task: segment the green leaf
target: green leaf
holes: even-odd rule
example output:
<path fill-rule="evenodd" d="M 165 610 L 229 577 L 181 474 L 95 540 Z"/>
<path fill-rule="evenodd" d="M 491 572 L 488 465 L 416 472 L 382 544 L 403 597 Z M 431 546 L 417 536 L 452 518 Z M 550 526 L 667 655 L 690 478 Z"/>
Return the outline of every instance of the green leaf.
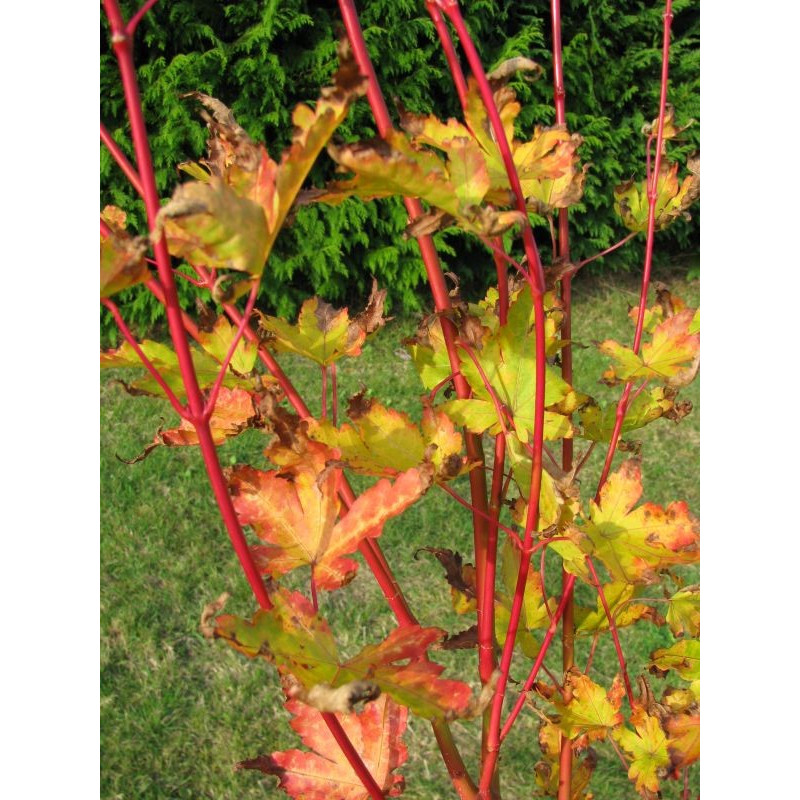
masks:
<path fill-rule="evenodd" d="M 641 712 L 631 717 L 635 727 L 635 732 L 623 727 L 614 733 L 614 737 L 631 758 L 628 774 L 629 778 L 635 781 L 636 791 L 657 793 L 659 789 L 659 772 L 669 765 L 670 761 L 667 749 L 667 736 L 661 727 L 657 717 Z"/>
<path fill-rule="evenodd" d="M 169 346 L 150 340 L 145 340 L 139 343 L 142 351 L 161 375 L 172 391 L 181 399 L 185 399 L 186 395 L 176 353 Z M 192 348 L 191 353 L 197 379 L 201 388 L 211 387 L 219 376 L 220 362 L 204 350 Z M 134 367 L 144 369 L 141 361 L 131 345 L 125 341 L 119 348 L 101 353 L 100 362 L 101 368 L 118 367 Z M 269 376 L 242 377 L 236 375 L 229 369 L 223 381 L 223 385 L 229 388 L 260 389 L 266 384 L 274 384 L 274 379 Z M 126 389 L 133 394 L 147 394 L 157 396 L 164 396 L 162 389 L 148 371 L 144 376 L 133 381 L 129 384 L 123 383 Z"/>
<path fill-rule="evenodd" d="M 683 639 L 668 648 L 658 649 L 651 654 L 650 666 L 651 672 L 664 672 L 673 668 L 683 679 L 690 681 L 698 679 L 700 675 L 700 642 L 696 639 Z"/>
<path fill-rule="evenodd" d="M 570 702 L 564 703 L 560 690 L 537 685 L 537 689 L 554 707 L 559 716 L 557 726 L 568 739 L 574 739 L 585 733 L 592 739 L 603 739 L 610 729 L 622 724 L 623 718 L 619 710 L 624 692 L 624 686 L 617 675 L 608 693 L 602 686 L 595 683 L 574 667 L 567 673 L 564 686 L 570 695 Z"/>
<path fill-rule="evenodd" d="M 354 425 L 343 425 L 336 429 L 329 420 L 314 420 L 309 423 L 309 437 L 339 450 L 341 460 L 354 470 L 363 474 L 393 476 L 404 470 L 429 462 L 435 467 L 437 479 L 447 480 L 463 472 L 467 467 L 462 456 L 463 439 L 445 413 L 424 405 L 421 431 L 406 414 L 385 407 L 376 401 L 366 397 L 363 391 L 349 399 L 348 414 Z"/>
<path fill-rule="evenodd" d="M 644 587 L 622 582 L 612 582 L 603 586 L 603 592 L 616 627 L 619 628 L 631 625 L 642 619 L 653 619 L 653 609 L 644 603 L 629 602 L 644 593 Z M 593 633 L 609 629 L 608 617 L 598 594 L 595 610 L 576 606 L 574 614 L 576 633 Z"/>
<path fill-rule="evenodd" d="M 679 164 L 662 161 L 657 184 L 657 194 L 655 208 L 655 230 L 663 230 L 678 218 L 690 218 L 686 211 L 699 196 L 699 158 L 691 159 L 686 163 L 691 173 L 680 184 L 677 175 Z M 626 227 L 633 231 L 642 232 L 647 230 L 648 206 L 646 180 L 638 184 L 631 180 L 614 188 L 615 203 L 614 210 L 621 218 Z"/>
<path fill-rule="evenodd" d="M 666 620 L 675 636 L 682 636 L 686 634 L 691 637 L 699 637 L 700 623 L 700 598 L 699 589 L 690 587 L 676 592 L 669 600 L 668 610 L 666 614 Z"/>
<path fill-rule="evenodd" d="M 685 502 L 675 502 L 664 508 L 649 502 L 634 508 L 642 493 L 641 470 L 638 460 L 630 460 L 623 463 L 618 471 L 611 474 L 600 492 L 599 503 L 590 502 L 590 521 L 583 526 L 573 528 L 569 534 L 585 553 L 596 555 L 603 563 L 614 580 L 637 584 L 654 582 L 656 572 L 672 565 L 694 563 L 699 559 L 699 537 L 697 520 L 690 513 Z"/>
<path fill-rule="evenodd" d="M 685 309 L 666 319 L 654 328 L 652 340 L 641 347 L 641 355 L 635 354 L 632 349 L 623 346 L 612 340 L 606 340 L 598 345 L 599 351 L 612 357 L 616 363 L 604 374 L 604 379 L 611 382 L 620 381 L 632 381 L 640 379 L 655 379 L 664 381 L 671 385 L 682 385 L 692 378 L 694 373 L 695 361 L 699 356 L 699 333 L 689 333 L 695 317 L 695 309 Z"/>
<path fill-rule="evenodd" d="M 386 291 L 377 289 L 377 283 L 373 281 L 372 291 L 365 310 L 351 319 L 346 308 L 338 310 L 316 296 L 303 302 L 297 323 L 293 325 L 281 319 L 256 312 L 259 316 L 262 332 L 266 334 L 266 343 L 275 350 L 296 353 L 325 367 L 344 356 L 358 356 L 361 352 L 361 348 L 368 335 L 373 333 L 385 324 L 383 309 Z"/>
<path fill-rule="evenodd" d="M 193 264 L 243 271 L 255 276 L 261 275 L 276 238 L 303 183 L 320 152 L 347 113 L 351 102 L 365 91 L 365 81 L 360 74 L 347 43 L 340 47 L 340 67 L 334 78 L 334 86 L 323 89 L 314 109 L 302 104 L 296 107 L 292 116 L 294 131 L 291 144 L 277 166 L 263 146 L 255 144 L 220 101 L 201 93 L 191 94 L 213 113 L 213 117 L 206 116 L 212 135 L 209 141 L 209 158 L 203 162 L 210 172 L 206 177 L 199 165 L 182 165 L 184 171 L 200 179 L 179 186 L 170 201 L 160 209 L 158 235 L 165 234 L 170 253 Z"/>

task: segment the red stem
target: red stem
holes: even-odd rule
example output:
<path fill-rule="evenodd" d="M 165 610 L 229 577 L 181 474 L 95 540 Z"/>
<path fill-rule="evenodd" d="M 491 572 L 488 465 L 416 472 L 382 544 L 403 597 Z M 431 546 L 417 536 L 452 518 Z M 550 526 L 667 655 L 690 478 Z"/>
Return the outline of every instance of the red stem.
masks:
<path fill-rule="evenodd" d="M 327 419 L 327 404 L 328 393 L 327 380 L 328 376 L 327 371 L 327 367 L 323 365 L 321 368 L 321 419 Z"/>
<path fill-rule="evenodd" d="M 230 363 L 247 326 L 254 307 L 259 287 L 259 280 L 254 280 L 246 306 L 239 325 L 221 365 L 219 374 L 209 394 L 206 404 L 205 419 L 209 420 L 214 410 L 219 392 L 226 376 Z"/>
<path fill-rule="evenodd" d="M 479 665 L 481 681 L 486 684 L 495 668 L 494 594 L 496 571 L 499 519 L 506 447 L 506 438 L 504 434 L 500 434 L 495 437 L 495 450 L 489 509 L 490 515 L 484 587 L 482 626 L 478 629 L 479 649 Z"/>
<path fill-rule="evenodd" d="M 566 583 L 566 589 L 556 610 L 548 628 L 536 659 L 518 699 L 503 726 L 500 736 L 500 743 L 504 740 L 524 705 L 526 697 L 536 679 L 550 645 L 557 631 L 559 621 L 563 614 L 574 585 L 575 576 L 570 574 Z"/>
<path fill-rule="evenodd" d="M 466 107 L 468 90 L 467 83 L 445 21 L 435 3 L 431 0 L 427 0 L 426 5 L 438 34 L 454 83 L 462 109 Z"/>
<path fill-rule="evenodd" d="M 611 612 L 593 562 L 591 558 L 587 555 L 586 562 L 593 578 L 595 587 L 596 588 L 609 623 L 609 628 L 611 632 L 622 673 L 629 704 L 633 709 L 634 701 L 632 689 L 627 671 L 626 662 L 621 646 L 617 628 L 614 617 Z"/>
<path fill-rule="evenodd" d="M 660 99 L 655 160 L 654 169 L 647 186 L 648 212 L 647 235 L 644 264 L 636 329 L 632 350 L 638 355 L 642 337 L 647 297 L 651 275 L 655 228 L 655 213 L 657 194 L 657 183 L 661 162 L 669 64 L 670 35 L 672 18 L 672 0 L 667 0 L 663 17 L 662 62 Z M 621 431 L 632 383 L 627 382 L 617 408 L 615 424 L 595 498 L 598 501 L 600 492 L 608 476 Z"/>
<path fill-rule="evenodd" d="M 486 519 L 490 524 L 496 522 L 498 528 L 508 534 L 516 543 L 518 547 L 522 548 L 523 544 L 517 532 L 501 523 L 489 514 L 481 511 L 477 511 L 475 507 L 459 495 L 451 488 L 445 484 L 437 483 L 437 486 L 448 494 L 461 505 L 472 512 L 473 514 L 478 513 Z"/>
<path fill-rule="evenodd" d="M 566 126 L 566 96 L 563 71 L 560 0 L 551 0 L 551 16 L 555 118 L 556 124 Z M 565 275 L 561 281 L 561 296 L 564 318 L 560 331 L 560 337 L 568 342 L 561 352 L 562 379 L 571 386 L 573 382 L 573 357 L 571 341 L 572 295 L 572 275 Z M 562 595 L 566 600 L 562 628 L 562 667 L 565 674 L 574 665 L 574 645 L 575 635 L 573 594 L 567 591 L 568 573 L 562 568 L 561 573 Z M 571 800 L 572 752 L 570 740 L 562 735 L 560 745 L 560 767 L 557 800 Z M 559 234 L 558 239 L 558 256 L 566 263 L 570 258 L 568 209 L 561 208 L 558 213 Z M 562 470 L 570 472 L 573 465 L 573 439 L 562 439 Z M 544 595 L 544 575 L 542 585 Z"/>
<path fill-rule="evenodd" d="M 182 404 L 152 363 L 144 353 L 125 322 L 115 303 L 106 297 L 100 300 L 113 316 L 117 325 L 126 341 L 131 346 L 138 357 L 148 371 L 156 381 L 177 413 L 184 419 L 190 419 L 187 409 Z"/>
<path fill-rule="evenodd" d="M 334 738 L 361 782 L 373 800 L 384 800 L 385 796 L 364 763 L 345 732 L 335 714 L 322 711 L 322 717 Z"/>
<path fill-rule="evenodd" d="M 544 332 L 545 319 L 542 296 L 545 288 L 542 265 L 529 223 L 523 227 L 522 232 L 528 265 L 532 271 L 529 282 L 534 303 L 536 368 L 532 471 L 523 552 L 529 552 L 532 533 L 538 524 L 541 481 L 544 416 L 545 359 Z M 520 620 L 527 575 L 530 567 L 530 557 L 522 556 L 510 616 L 507 636 L 500 663 L 500 676 L 492 704 L 487 747 L 480 780 L 480 797 L 488 799 L 499 752 L 499 731 L 503 704 L 517 632 Z M 467 29 L 456 0 L 438 0 L 439 5 L 454 25 L 479 88 L 499 148 L 518 209 L 527 218 L 527 207 L 502 121 L 494 101 L 493 94 L 476 49 Z"/>
<path fill-rule="evenodd" d="M 163 235 L 153 244 L 170 333 L 177 357 L 188 400 L 189 419 L 195 427 L 210 483 L 237 556 L 260 606 L 269 609 L 272 605 L 245 538 L 229 495 L 207 419 L 204 415 L 204 402 L 195 373 L 174 281 L 165 237 Z M 118 59 L 148 220 L 149 231 L 153 234 L 160 205 L 132 55 L 131 37 L 139 21 L 155 0 L 148 0 L 126 27 L 116 0 L 103 0 L 112 35 L 112 46 Z M 382 800 L 384 796 L 333 714 L 323 714 L 326 723 L 373 800 Z"/>
<path fill-rule="evenodd" d="M 198 288 L 206 288 L 206 283 L 198 280 L 179 270 L 176 269 L 172 272 L 177 276 L 183 279 L 194 286 Z"/>
<path fill-rule="evenodd" d="M 144 190 L 138 174 L 119 146 L 102 123 L 100 123 L 100 136 L 101 140 L 132 185 L 135 190 L 140 196 L 144 196 Z"/>
<path fill-rule="evenodd" d="M 599 630 L 593 636 L 592 643 L 590 647 L 590 651 L 588 656 L 586 665 L 583 671 L 584 674 L 587 674 L 591 666 L 594 656 L 599 639 Z"/>
<path fill-rule="evenodd" d="M 311 569 L 310 584 L 310 592 L 312 604 L 315 613 L 318 613 L 319 607 L 318 600 L 318 596 L 315 577 L 313 564 Z"/>
<path fill-rule="evenodd" d="M 331 379 L 332 401 L 332 422 L 335 427 L 338 423 L 338 397 L 337 374 L 337 366 L 334 362 L 330 367 Z"/>
<path fill-rule="evenodd" d="M 428 236 L 421 236 L 417 238 L 436 309 L 440 314 L 442 330 L 457 396 L 464 400 L 472 394 L 469 385 L 461 373 L 456 344 L 457 331 L 453 322 L 441 313 L 447 311 L 451 305 L 447 287 L 432 238 Z M 391 120 L 367 50 L 360 24 L 353 0 L 338 0 L 348 37 L 361 73 L 368 78 L 367 96 L 380 135 L 384 138 L 392 129 Z M 470 471 L 469 478 L 473 506 L 484 511 L 488 510 L 486 479 L 484 469 L 484 456 L 480 438 L 466 432 L 465 441 L 468 458 L 481 466 Z M 486 544 L 489 529 L 481 515 L 473 513 L 473 531 L 476 566 L 476 581 L 481 599 L 486 559 Z M 424 212 L 419 199 L 406 197 L 404 203 L 410 218 L 414 220 Z M 478 612 L 479 619 L 482 612 L 480 606 Z"/>
<path fill-rule="evenodd" d="M 638 234 L 638 231 L 633 231 L 621 240 L 613 245 L 598 253 L 580 262 L 576 266 L 576 271 L 586 265 L 604 256 L 609 254 L 624 245 Z"/>
<path fill-rule="evenodd" d="M 132 37 L 139 23 L 143 17 L 155 4 L 158 0 L 147 0 L 134 15 L 127 24 L 125 30 L 128 36 Z"/>

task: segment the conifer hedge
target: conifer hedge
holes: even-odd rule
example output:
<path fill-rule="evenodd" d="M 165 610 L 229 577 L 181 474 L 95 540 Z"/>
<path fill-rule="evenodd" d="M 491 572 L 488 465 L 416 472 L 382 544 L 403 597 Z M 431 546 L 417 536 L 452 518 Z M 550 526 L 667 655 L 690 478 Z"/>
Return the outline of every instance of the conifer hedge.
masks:
<path fill-rule="evenodd" d="M 146 15 L 136 34 L 136 59 L 160 192 L 167 198 L 180 178 L 175 165 L 204 155 L 205 128 L 192 102 L 180 97 L 196 89 L 222 99 L 252 137 L 265 142 L 273 154 L 279 153 L 291 131 L 290 112 L 296 103 L 315 98 L 336 67 L 335 44 L 340 28 L 337 0 L 162 0 Z M 635 175 L 641 178 L 645 143 L 639 129 L 657 115 L 662 3 L 643 0 L 573 0 L 562 4 L 568 126 L 583 135 L 582 160 L 591 162 L 583 201 L 571 216 L 573 255 L 580 259 L 611 245 L 626 233 L 612 211 L 612 186 Z M 293 314 L 303 298 L 315 292 L 337 303 L 361 302 L 374 274 L 397 306 L 411 311 L 428 303 L 419 291 L 425 274 L 414 243 L 401 237 L 408 218 L 400 200 L 365 205 L 352 199 L 337 207 L 304 207 L 277 241 L 259 305 L 278 314 Z M 457 98 L 423 0 L 362 0 L 358 5 L 366 38 L 382 87 L 410 110 L 458 117 Z M 549 39 L 549 2 L 526 0 L 465 0 L 461 5 L 486 67 L 520 54 L 535 59 L 545 68 L 544 77 L 532 84 L 520 79 L 513 84 L 524 107 L 517 123 L 527 132 L 536 124 L 553 124 Z M 669 95 L 681 122 L 693 117 L 698 122 L 683 134 L 682 159 L 699 147 L 699 0 L 675 0 Z M 490 281 L 494 273 L 491 259 L 477 251 L 474 244 L 454 230 L 435 236 L 443 262 L 471 293 Z M 132 159 L 121 86 L 105 28 L 101 32 L 101 120 Z M 144 226 L 144 209 L 105 149 L 101 147 L 101 207 L 110 202 L 127 210 L 134 225 Z M 147 293 L 133 292 L 120 298 L 126 318 L 141 329 L 151 328 L 164 311 Z M 695 251 L 699 242 L 699 212 L 691 221 L 674 225 L 660 237 L 660 253 Z M 375 134 L 368 105 L 358 103 L 338 135 L 346 140 Z M 633 242 L 605 261 L 601 268 L 624 268 L 641 263 L 641 244 Z M 332 177 L 332 166 L 322 158 L 311 176 L 316 183 Z M 549 253 L 547 228 L 543 226 L 538 236 L 544 254 Z M 131 14 L 141 1 L 122 3 L 124 13 Z"/>

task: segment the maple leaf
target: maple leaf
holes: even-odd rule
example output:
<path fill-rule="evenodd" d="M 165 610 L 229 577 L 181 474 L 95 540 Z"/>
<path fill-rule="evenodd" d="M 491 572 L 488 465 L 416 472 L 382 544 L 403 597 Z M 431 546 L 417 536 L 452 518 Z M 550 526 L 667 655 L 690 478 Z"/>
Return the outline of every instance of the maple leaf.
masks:
<path fill-rule="evenodd" d="M 659 775 L 670 763 L 667 747 L 667 735 L 661 727 L 658 718 L 638 709 L 631 718 L 635 732 L 623 727 L 612 734 L 620 745 L 632 758 L 628 773 L 629 778 L 635 781 L 636 791 L 657 793 L 659 789 Z"/>
<path fill-rule="evenodd" d="M 675 636 L 681 636 L 686 633 L 691 637 L 699 637 L 700 625 L 700 602 L 699 589 L 694 586 L 680 590 L 670 597 L 666 620 Z"/>
<path fill-rule="evenodd" d="M 323 89 L 314 109 L 301 103 L 292 114 L 294 128 L 292 142 L 277 165 L 262 145 L 254 143 L 221 102 L 201 93 L 190 94 L 214 114 L 204 114 L 212 134 L 209 143 L 209 157 L 200 164 L 183 165 L 183 169 L 197 180 L 179 186 L 171 199 L 159 212 L 156 236 L 166 235 L 170 254 L 213 268 L 226 268 L 260 276 L 275 240 L 304 181 L 318 155 L 347 113 L 351 102 L 365 92 L 365 79 L 360 75 L 347 43 L 342 43 L 339 48 L 340 66 L 334 78 L 334 85 Z"/>
<path fill-rule="evenodd" d="M 404 470 L 429 462 L 434 466 L 437 479 L 447 480 L 460 474 L 469 467 L 462 456 L 463 438 L 456 430 L 451 420 L 440 410 L 424 405 L 421 431 L 405 413 L 387 408 L 365 395 L 365 389 L 350 399 L 347 412 L 354 425 L 343 425 L 337 429 L 329 420 L 310 421 L 309 437 L 339 450 L 341 460 L 354 470 L 363 474 L 393 476 Z"/>
<path fill-rule="evenodd" d="M 610 382 L 643 379 L 658 379 L 677 386 L 682 385 L 693 377 L 693 364 L 699 353 L 699 332 L 689 333 L 695 317 L 695 309 L 686 309 L 666 319 L 654 328 L 651 342 L 643 344 L 640 355 L 612 340 L 606 340 L 598 345 L 599 351 L 612 357 L 616 363 L 604 374 L 604 379 Z"/>
<path fill-rule="evenodd" d="M 640 461 L 633 459 L 622 463 L 619 470 L 611 474 L 601 490 L 599 502 L 590 501 L 590 520 L 581 527 L 572 527 L 568 535 L 585 553 L 594 554 L 601 560 L 614 580 L 630 583 L 649 583 L 655 581 L 655 572 L 673 565 L 696 562 L 699 556 L 698 522 L 690 513 L 685 502 L 674 502 L 665 508 L 649 502 L 633 509 L 642 494 Z"/>
<path fill-rule="evenodd" d="M 394 483 L 384 478 L 361 494 L 346 513 L 337 521 L 341 508 L 337 493 L 341 469 L 325 466 L 333 452 L 318 443 L 308 442 L 306 456 L 280 471 L 261 471 L 246 465 L 238 466 L 229 472 L 228 481 L 235 509 L 242 524 L 251 525 L 266 545 L 253 548 L 257 563 L 268 575 L 277 576 L 301 566 L 311 565 L 317 586 L 330 590 L 346 585 L 355 575 L 357 563 L 343 556 L 356 550 L 363 538 L 380 536 L 382 524 L 404 510 L 421 496 L 431 484 L 432 468 L 413 468 L 402 472 Z"/>
<path fill-rule="evenodd" d="M 662 136 L 663 140 L 669 140 L 675 138 L 681 133 L 693 125 L 695 121 L 694 119 L 689 119 L 686 124 L 680 127 L 675 124 L 675 107 L 668 102 L 665 107 L 665 111 L 663 119 Z M 648 136 L 656 136 L 658 128 L 658 116 L 649 124 L 645 124 L 642 128 L 642 134 Z M 665 146 L 661 152 L 666 152 Z"/>
<path fill-rule="evenodd" d="M 263 427 L 264 423 L 261 411 L 261 396 L 239 388 L 232 390 L 222 387 L 209 422 L 210 430 L 214 443 L 218 445 L 250 428 Z M 152 442 L 134 459 L 120 459 L 130 464 L 140 462 L 159 446 L 173 447 L 199 445 L 199 439 L 194 425 L 183 419 L 178 427 L 166 430 L 159 428 Z"/>
<path fill-rule="evenodd" d="M 435 210 L 411 222 L 407 232 L 415 234 L 429 233 L 452 221 L 475 233 L 495 237 L 514 224 L 526 222 L 525 215 L 515 210 L 497 211 L 494 206 L 510 206 L 513 201 L 503 160 L 493 135 L 477 83 L 471 76 L 468 81 L 464 123 L 451 119 L 445 123 L 435 117 L 416 114 L 401 109 L 401 125 L 405 132 L 390 130 L 383 138 L 352 144 L 328 146 L 329 154 L 340 166 L 340 171 L 354 173 L 355 177 L 331 183 L 324 189 L 305 193 L 303 201 L 337 203 L 350 196 L 372 199 L 396 194 L 421 198 Z M 530 197 L 530 209 L 538 212 L 568 205 L 581 197 L 584 172 L 576 170 L 576 150 L 582 139 L 560 126 L 548 129 L 536 128 L 532 141 L 523 143 L 514 139 L 514 120 L 521 110 L 514 93 L 508 86 L 501 86 L 493 93 L 526 197 Z"/>
<path fill-rule="evenodd" d="M 230 323 L 226 317 L 220 316 L 215 322 L 211 330 L 199 330 L 197 340 L 204 350 L 221 363 L 225 359 L 238 329 Z M 249 342 L 243 336 L 237 344 L 230 362 L 230 367 L 235 373 L 246 374 L 253 372 L 258 352 L 257 346 Z"/>
<path fill-rule="evenodd" d="M 607 603 L 616 627 L 620 628 L 633 624 L 641 619 L 655 619 L 654 611 L 648 604 L 629 602 L 643 593 L 644 587 L 638 586 L 628 583 L 618 581 L 603 585 L 603 593 Z M 608 617 L 598 593 L 596 610 L 576 606 L 574 614 L 576 633 L 592 633 L 609 629 Z"/>
<path fill-rule="evenodd" d="M 657 194 L 655 210 L 655 230 L 662 230 L 679 218 L 690 218 L 687 210 L 699 196 L 699 158 L 693 158 L 686 162 L 691 174 L 679 183 L 677 176 L 679 165 L 665 161 L 661 163 L 657 184 Z M 614 188 L 615 201 L 614 209 L 628 229 L 639 232 L 647 231 L 648 205 L 646 180 L 639 183 L 630 180 Z"/>
<path fill-rule="evenodd" d="M 656 326 L 666 319 L 687 308 L 686 302 L 671 293 L 663 283 L 657 282 L 655 286 L 656 292 L 656 302 L 650 307 L 645 309 L 643 324 L 643 330 L 651 334 Z M 628 316 L 634 326 L 638 323 L 639 306 L 634 306 L 629 309 Z"/>
<path fill-rule="evenodd" d="M 662 648 L 655 651 L 651 654 L 650 671 L 655 674 L 665 674 L 668 670 L 673 669 L 683 678 L 690 681 L 700 678 L 700 642 L 696 639 L 683 639 L 667 648 Z"/>
<path fill-rule="evenodd" d="M 291 725 L 311 752 L 297 749 L 277 752 L 240 762 L 236 769 L 254 769 L 280 778 L 279 787 L 296 800 L 367 800 L 370 796 L 346 758 L 318 711 L 297 700 L 288 700 L 285 705 L 293 717 Z M 402 739 L 407 723 L 407 710 L 386 696 L 382 696 L 358 714 L 337 714 L 337 719 L 369 772 L 385 795 L 393 797 L 403 793 L 404 778 L 393 772 L 407 761 L 407 749 Z"/>
<path fill-rule="evenodd" d="M 601 686 L 595 683 L 573 666 L 567 673 L 564 686 L 571 697 L 569 703 L 564 702 L 560 691 L 551 687 L 546 688 L 537 683 L 537 690 L 555 709 L 559 716 L 556 724 L 565 737 L 572 740 L 585 733 L 589 739 L 603 739 L 609 730 L 623 723 L 623 717 L 619 710 L 624 692 L 624 688 L 618 675 L 614 678 L 611 689 L 607 691 Z"/>
<path fill-rule="evenodd" d="M 662 417 L 671 418 L 681 412 L 688 412 L 687 408 L 675 400 L 677 391 L 669 387 L 656 386 L 634 397 L 626 412 L 621 429 L 622 434 L 641 428 Z M 609 442 L 615 426 L 617 407 L 615 403 L 602 408 L 591 400 L 578 411 L 579 419 L 582 429 L 579 437 L 598 442 Z"/>
<path fill-rule="evenodd" d="M 445 637 L 446 632 L 438 628 L 423 628 L 418 625 L 397 628 L 381 643 L 367 646 L 353 658 L 343 662 L 327 622 L 317 615 L 306 598 L 281 588 L 273 588 L 270 597 L 273 609 L 257 611 L 251 622 L 228 614 L 217 618 L 214 634 L 247 656 L 273 659 L 278 667 L 289 673 L 308 690 L 322 683 L 333 689 L 355 681 L 368 681 L 416 714 L 425 718 L 452 718 L 469 714 L 472 710 L 472 692 L 467 684 L 438 677 L 445 668 L 429 660 L 421 660 L 428 648 Z"/>
<path fill-rule="evenodd" d="M 150 340 L 144 340 L 138 344 L 142 351 L 161 375 L 166 383 L 179 399 L 185 399 L 186 394 L 177 355 L 173 349 L 166 345 Z M 220 360 L 204 349 L 192 348 L 191 355 L 195 371 L 200 388 L 207 388 L 213 385 L 217 379 L 220 369 Z M 126 340 L 119 348 L 102 352 L 100 358 L 100 368 L 133 367 L 143 370 L 143 365 L 132 346 Z M 223 386 L 233 389 L 238 387 L 248 390 L 261 391 L 277 384 L 273 377 L 266 375 L 255 375 L 249 376 L 237 375 L 229 367 L 223 380 Z M 165 397 L 162 389 L 148 371 L 143 376 L 134 380 L 130 384 L 120 381 L 130 394 L 144 394 Z M 237 354 L 243 349 L 241 342 Z"/>
<path fill-rule="evenodd" d="M 358 356 L 367 336 L 384 325 L 383 306 L 387 290 L 377 290 L 377 284 L 374 280 L 372 290 L 366 309 L 351 320 L 347 308 L 339 310 L 317 297 L 304 301 L 296 325 L 258 312 L 261 330 L 266 336 L 266 343 L 275 350 L 296 353 L 323 366 L 328 366 L 343 356 Z"/>
<path fill-rule="evenodd" d="M 697 761 L 700 755 L 700 718 L 699 713 L 683 713 L 668 716 L 664 724 L 669 735 L 668 748 L 669 759 L 673 777 L 677 777 L 680 771 Z"/>
<path fill-rule="evenodd" d="M 100 297 L 109 297 L 124 289 L 150 279 L 145 259 L 149 244 L 147 237 L 133 237 L 125 231 L 126 213 L 115 206 L 107 205 L 100 214 L 109 227 L 109 235 L 104 235 L 102 231 L 100 237 Z"/>
<path fill-rule="evenodd" d="M 534 426 L 535 390 L 535 334 L 532 324 L 532 302 L 529 291 L 521 291 L 509 308 L 507 324 L 494 331 L 484 329 L 479 349 L 472 349 L 479 368 L 470 356 L 460 353 L 460 369 L 473 391 L 473 398 L 452 400 L 439 406 L 458 424 L 462 424 L 475 433 L 489 432 L 496 435 L 502 430 L 496 406 L 483 380 L 482 371 L 501 406 L 513 419 L 517 434 L 522 442 L 527 442 Z M 582 401 L 554 368 L 545 365 L 545 407 L 544 439 L 570 438 L 574 430 L 567 415 Z"/>

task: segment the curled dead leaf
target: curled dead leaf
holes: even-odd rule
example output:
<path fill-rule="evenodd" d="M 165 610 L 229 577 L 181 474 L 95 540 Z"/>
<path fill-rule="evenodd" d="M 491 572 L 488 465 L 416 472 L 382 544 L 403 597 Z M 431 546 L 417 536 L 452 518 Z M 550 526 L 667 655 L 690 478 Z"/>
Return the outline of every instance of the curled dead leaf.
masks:
<path fill-rule="evenodd" d="M 323 713 L 339 713 L 346 714 L 356 712 L 366 703 L 376 700 L 381 694 L 380 688 L 376 683 L 366 680 L 355 680 L 335 688 L 326 683 L 320 683 L 307 690 L 297 681 L 288 676 L 291 680 L 284 682 L 284 688 L 289 699 L 299 700 Z"/>
<path fill-rule="evenodd" d="M 224 607 L 230 597 L 229 592 L 223 592 L 217 599 L 204 606 L 201 615 L 199 629 L 205 638 L 212 639 L 215 637 L 215 629 L 214 618 Z"/>

